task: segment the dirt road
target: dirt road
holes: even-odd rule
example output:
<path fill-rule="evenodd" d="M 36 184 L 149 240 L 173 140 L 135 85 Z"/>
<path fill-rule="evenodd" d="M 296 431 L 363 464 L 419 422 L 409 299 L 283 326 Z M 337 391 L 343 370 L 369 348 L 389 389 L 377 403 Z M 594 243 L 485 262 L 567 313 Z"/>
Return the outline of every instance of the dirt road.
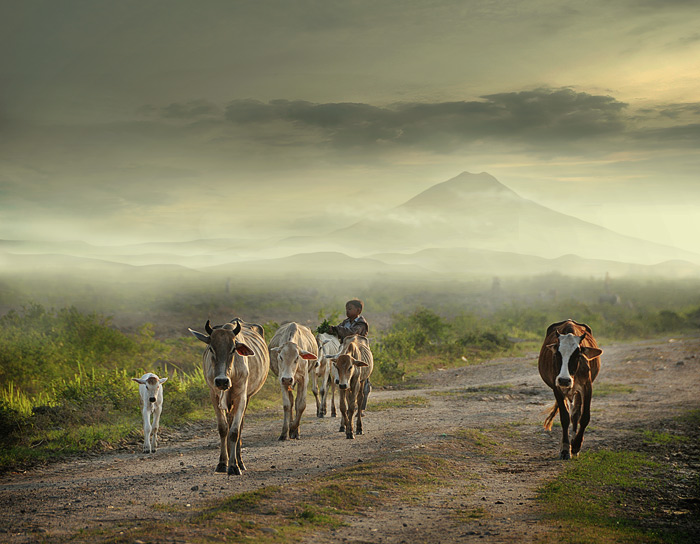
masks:
<path fill-rule="evenodd" d="M 539 378 L 534 353 L 526 357 L 497 359 L 480 365 L 433 372 L 409 390 L 373 391 L 365 422 L 365 434 L 351 441 L 338 431 L 338 418 L 316 419 L 312 394 L 301 427 L 301 440 L 278 442 L 282 411 L 248 419 L 244 435 L 244 459 L 249 470 L 236 478 L 212 472 L 218 459 L 218 438 L 213 421 L 176 431 L 166 430 L 158 453 L 144 456 L 135 443 L 133 450 L 74 460 L 0 477 L 0 541 L 14 543 L 61 540 L 83 529 L 111 528 L 122 522 L 137 525 L 156 519 L 172 519 L 173 511 L 197 507 L 206 501 L 265 486 L 302 482 L 328 471 L 399 450 L 419 450 L 458 429 L 496 429 L 517 426 L 518 433 L 504 433 L 500 448 L 511 450 L 507 456 L 502 450 L 464 460 L 477 478 L 468 485 L 459 481 L 432 494 L 421 503 L 398 503 L 386 509 L 365 511 L 362 516 L 348 520 L 350 525 L 309 537 L 309 542 L 466 542 L 526 542 L 545 537 L 548 530 L 534 496 L 537 487 L 560 471 L 563 463 L 557 459 L 560 430 L 542 431 L 543 411 L 553 403 L 553 396 Z M 594 388 L 592 419 L 581 454 L 603 448 L 614 449 L 634 427 L 657 426 L 680 411 L 700 408 L 700 338 L 603 345 L 602 370 Z M 405 398 L 423 398 L 424 406 L 391 407 L 389 401 Z M 457 512 L 480 512 L 472 521 L 455 522 Z"/>

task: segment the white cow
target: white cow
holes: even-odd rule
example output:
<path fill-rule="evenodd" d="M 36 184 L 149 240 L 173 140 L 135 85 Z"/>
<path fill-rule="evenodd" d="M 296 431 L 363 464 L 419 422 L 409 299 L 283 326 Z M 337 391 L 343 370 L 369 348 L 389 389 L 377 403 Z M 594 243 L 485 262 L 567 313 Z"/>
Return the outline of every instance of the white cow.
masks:
<path fill-rule="evenodd" d="M 331 416 L 336 418 L 336 410 L 334 398 L 337 381 L 338 379 L 337 370 L 327 356 L 340 352 L 340 343 L 337 337 L 333 335 L 325 333 L 318 333 L 316 337 L 318 349 L 318 359 L 312 371 L 312 390 L 316 398 L 317 417 L 324 417 L 327 412 L 327 398 L 330 390 Z"/>
<path fill-rule="evenodd" d="M 282 430 L 279 440 L 294 439 L 299 439 L 299 428 L 301 417 L 305 409 L 309 372 L 313 367 L 317 359 L 318 349 L 315 338 L 309 328 L 294 322 L 281 325 L 269 343 L 270 363 L 270 369 L 280 380 L 284 413 L 284 418 Z M 295 406 L 296 414 L 292 422 L 292 405 Z M 295 400 L 293 396 L 295 386 L 297 391 Z"/>
<path fill-rule="evenodd" d="M 163 400 L 163 390 L 162 385 L 168 378 L 159 378 L 155 373 L 146 373 L 140 378 L 133 378 L 131 379 L 139 384 L 140 401 L 142 410 L 144 435 L 143 453 L 155 453 L 158 444 L 157 435 L 159 428 L 159 421 L 162 410 Z M 151 423 L 151 415 L 154 417 Z"/>

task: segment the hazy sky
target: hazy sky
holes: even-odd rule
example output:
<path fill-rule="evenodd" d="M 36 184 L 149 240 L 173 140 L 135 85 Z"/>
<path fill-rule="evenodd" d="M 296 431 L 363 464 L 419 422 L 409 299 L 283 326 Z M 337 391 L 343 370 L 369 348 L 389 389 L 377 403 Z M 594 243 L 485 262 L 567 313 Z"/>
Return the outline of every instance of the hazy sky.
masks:
<path fill-rule="evenodd" d="M 700 252 L 700 4 L 697 0 L 537 1 L 337 1 L 0 0 L 0 238 L 73 239 L 110 243 L 226 236 L 252 237 L 335 229 L 371 213 L 382 213 L 430 186 L 465 172 L 488 172 L 520 194 L 558 210 L 617 230 Z"/>

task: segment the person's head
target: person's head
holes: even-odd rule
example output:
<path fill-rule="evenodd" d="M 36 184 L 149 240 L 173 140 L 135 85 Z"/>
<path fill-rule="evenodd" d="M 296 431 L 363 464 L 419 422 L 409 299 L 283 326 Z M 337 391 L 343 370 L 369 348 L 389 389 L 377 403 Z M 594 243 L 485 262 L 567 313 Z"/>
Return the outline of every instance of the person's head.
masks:
<path fill-rule="evenodd" d="M 358 299 L 354 299 L 347 302 L 345 306 L 346 312 L 346 316 L 350 319 L 354 319 L 358 317 L 362 313 L 363 307 L 363 302 Z"/>

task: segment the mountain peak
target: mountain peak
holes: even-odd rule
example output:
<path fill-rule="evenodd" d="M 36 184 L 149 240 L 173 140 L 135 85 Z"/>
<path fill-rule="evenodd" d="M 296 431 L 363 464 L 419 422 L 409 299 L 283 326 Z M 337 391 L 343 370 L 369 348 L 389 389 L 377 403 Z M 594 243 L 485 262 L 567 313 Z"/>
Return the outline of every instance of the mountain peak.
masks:
<path fill-rule="evenodd" d="M 471 192 L 513 192 L 487 172 L 483 172 L 476 174 L 464 171 L 455 177 L 434 186 L 439 187 L 441 186 L 464 190 Z"/>
<path fill-rule="evenodd" d="M 401 207 L 410 209 L 464 206 L 466 202 L 472 202 L 483 196 L 490 197 L 502 197 L 519 198 L 517 194 L 486 172 L 475 174 L 465 171 L 455 177 L 431 187 L 405 203 Z"/>

